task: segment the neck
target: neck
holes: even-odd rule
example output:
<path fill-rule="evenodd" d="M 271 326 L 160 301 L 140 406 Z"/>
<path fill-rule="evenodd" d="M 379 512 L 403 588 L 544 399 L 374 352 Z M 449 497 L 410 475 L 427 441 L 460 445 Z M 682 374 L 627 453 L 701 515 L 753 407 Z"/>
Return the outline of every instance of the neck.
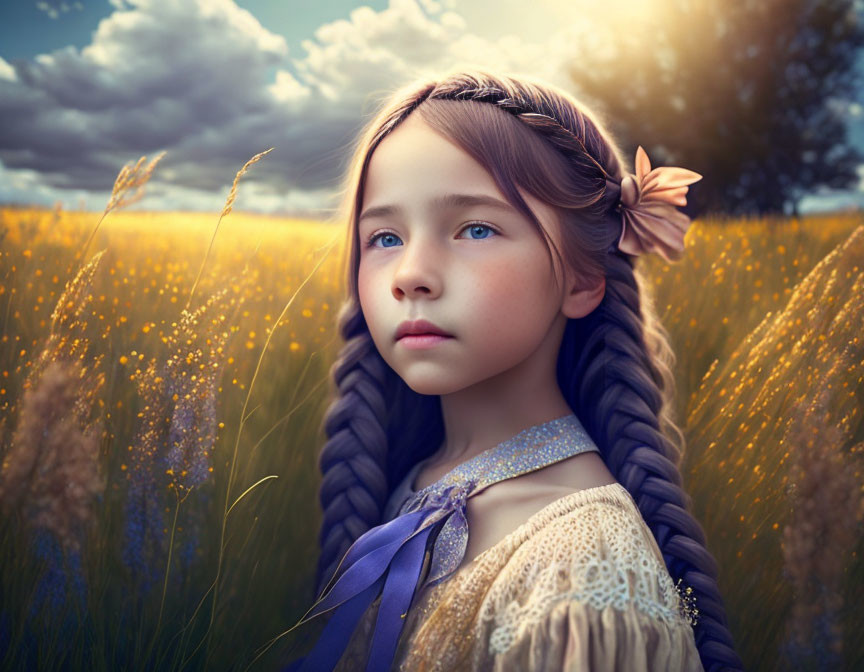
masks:
<path fill-rule="evenodd" d="M 465 398 L 468 394 L 457 393 L 442 397 L 442 410 L 446 439 L 432 458 L 435 463 L 448 464 L 459 464 L 508 439 L 525 429 L 573 413 L 556 384 L 554 389 L 543 394 L 540 390 L 522 389 L 516 399 L 502 399 L 501 395 L 493 396 L 481 391 L 474 399 L 475 403 L 468 403 Z"/>

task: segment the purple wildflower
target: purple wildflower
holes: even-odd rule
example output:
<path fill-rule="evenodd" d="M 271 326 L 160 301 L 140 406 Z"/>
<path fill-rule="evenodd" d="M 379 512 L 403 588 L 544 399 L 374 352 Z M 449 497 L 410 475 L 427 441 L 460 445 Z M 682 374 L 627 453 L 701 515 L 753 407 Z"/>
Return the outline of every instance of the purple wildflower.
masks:
<path fill-rule="evenodd" d="M 130 448 L 129 485 L 124 563 L 139 577 L 146 592 L 164 573 L 173 512 L 179 501 L 186 501 L 189 494 L 209 481 L 213 470 L 212 456 L 218 431 L 217 410 L 217 394 L 230 331 L 225 325 L 227 309 L 232 307 L 236 310 L 243 301 L 242 286 L 231 282 L 238 295 L 229 297 L 227 288 L 216 292 L 208 301 L 193 312 L 182 310 L 180 322 L 171 324 L 173 330 L 164 336 L 169 355 L 161 367 L 152 358 L 145 369 L 136 371 L 139 395 L 144 403 L 139 414 L 141 421 L 134 443 Z M 204 522 L 203 503 L 190 501 L 181 507 L 174 539 L 177 557 L 184 568 L 194 559 L 198 544 L 198 534 Z"/>

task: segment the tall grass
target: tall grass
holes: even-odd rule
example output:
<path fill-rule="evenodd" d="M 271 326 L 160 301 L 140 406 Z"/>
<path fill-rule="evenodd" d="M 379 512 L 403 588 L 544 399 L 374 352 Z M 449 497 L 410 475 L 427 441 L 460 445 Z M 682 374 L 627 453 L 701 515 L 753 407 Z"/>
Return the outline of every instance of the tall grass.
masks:
<path fill-rule="evenodd" d="M 92 213 L 27 209 L 0 209 L 0 320 L 0 447 L 4 464 L 0 489 L 6 512 L 0 524 L 0 659 L 6 669 L 245 669 L 272 669 L 298 640 L 316 635 L 313 623 L 257 658 L 267 644 L 297 621 L 312 600 L 318 521 L 316 465 L 320 419 L 327 402 L 329 368 L 338 351 L 334 309 L 343 300 L 341 225 L 232 213 L 240 178 L 252 159 L 237 174 L 219 218 L 197 213 L 151 213 L 123 211 L 120 197 L 94 225 Z M 717 560 L 734 636 L 749 670 L 773 670 L 829 651 L 848 670 L 862 663 L 864 646 L 854 634 L 863 626 L 856 599 L 862 592 L 861 419 L 864 230 L 855 214 L 797 220 L 696 220 L 683 262 L 672 267 L 652 257 L 641 260 L 678 356 L 679 411 L 687 432 L 686 484 Z M 58 474 L 77 474 L 62 511 L 39 504 L 53 477 L 47 469 L 44 484 L 29 486 L 28 474 L 51 453 Z M 823 638 L 801 647 L 800 632 L 813 632 L 823 623 Z M 93 245 L 101 251 L 87 262 L 80 251 Z M 130 167 L 120 184 L 134 184 Z"/>
<path fill-rule="evenodd" d="M 859 226 L 820 259 L 790 291 L 788 300 L 776 310 L 769 310 L 753 329 L 739 335 L 730 354 L 713 360 L 691 396 L 686 426 L 689 449 L 685 462 L 688 485 L 694 491 L 697 516 L 707 527 L 709 544 L 720 566 L 720 582 L 746 658 L 754 669 L 790 669 L 790 651 L 804 652 L 800 634 L 807 632 L 811 661 L 835 662 L 820 669 L 858 669 L 864 650 L 857 634 L 864 623 L 856 604 L 862 595 L 862 520 L 860 500 L 864 483 L 860 451 L 852 448 L 864 439 L 864 374 L 864 267 L 864 226 Z M 817 622 L 828 619 L 838 625 L 830 646 L 819 642 Z M 811 583 L 823 586 L 832 596 L 823 595 L 814 603 Z M 812 253 L 824 231 L 818 231 L 806 249 L 810 259 L 820 258 Z M 792 656 L 799 669 L 811 669 L 802 655 Z M 828 657 L 835 644 L 846 653 Z M 803 604 L 816 611 L 804 616 Z"/>

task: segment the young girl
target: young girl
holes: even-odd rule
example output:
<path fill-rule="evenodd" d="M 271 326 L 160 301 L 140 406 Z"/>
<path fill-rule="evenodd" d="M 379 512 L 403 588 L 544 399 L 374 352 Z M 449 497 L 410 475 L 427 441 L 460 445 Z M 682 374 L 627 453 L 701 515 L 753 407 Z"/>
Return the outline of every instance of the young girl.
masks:
<path fill-rule="evenodd" d="M 681 434 L 669 417 L 672 355 L 664 332 L 644 299 L 634 257 L 653 250 L 671 261 L 681 254 L 689 217 L 675 209 L 699 174 L 680 168 L 654 169 L 640 146 L 632 175 L 608 132 L 572 96 L 534 79 L 472 70 L 413 85 L 396 93 L 362 133 L 348 177 L 345 212 L 349 226 L 347 301 L 340 314 L 340 331 L 346 342 L 332 373 L 338 393 L 323 422 L 328 440 L 320 455 L 322 520 L 317 602 L 302 621 L 326 613 L 327 625 L 310 653 L 290 666 L 290 670 L 740 670 L 703 531 L 691 515 L 679 470 Z"/>

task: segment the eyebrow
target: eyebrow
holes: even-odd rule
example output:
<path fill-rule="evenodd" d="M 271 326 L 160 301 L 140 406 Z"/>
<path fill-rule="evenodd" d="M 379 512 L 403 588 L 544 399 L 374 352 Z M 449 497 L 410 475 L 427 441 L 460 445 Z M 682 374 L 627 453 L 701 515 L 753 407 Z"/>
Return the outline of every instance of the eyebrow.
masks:
<path fill-rule="evenodd" d="M 447 194 L 432 199 L 431 206 L 437 209 L 443 209 L 476 206 L 486 206 L 512 213 L 518 213 L 510 204 L 491 196 L 479 194 Z M 367 219 L 388 217 L 403 214 L 404 209 L 397 205 L 383 205 L 366 209 L 359 217 L 358 222 Z"/>

